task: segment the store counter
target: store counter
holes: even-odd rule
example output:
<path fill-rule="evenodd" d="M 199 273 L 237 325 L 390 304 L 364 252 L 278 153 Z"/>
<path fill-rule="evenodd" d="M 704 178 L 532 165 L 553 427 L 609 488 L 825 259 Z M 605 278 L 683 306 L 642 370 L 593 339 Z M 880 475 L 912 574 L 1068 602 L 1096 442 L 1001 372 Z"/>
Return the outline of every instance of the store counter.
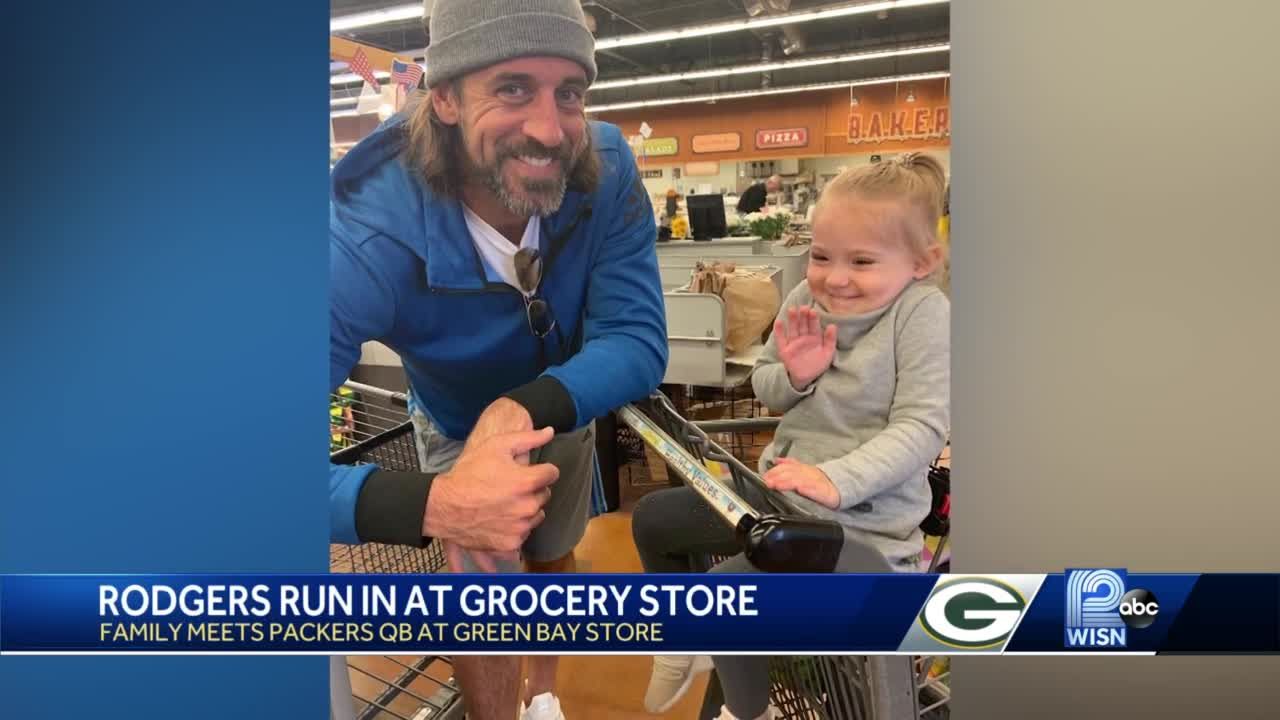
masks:
<path fill-rule="evenodd" d="M 657 243 L 659 256 L 699 256 L 711 252 L 721 252 L 725 251 L 740 252 L 755 254 L 771 254 L 766 246 L 770 243 L 757 236 L 737 236 L 733 237 L 718 238 L 705 241 L 685 240 L 673 240 Z"/>
<path fill-rule="evenodd" d="M 767 241 L 757 237 L 734 237 L 708 241 L 675 241 L 658 244 L 658 258 L 664 289 L 677 287 L 688 281 L 697 263 L 729 262 L 742 266 L 767 264 L 778 267 L 781 274 L 779 282 L 783 298 L 804 279 L 809 258 L 809 244 L 787 247 L 783 241 Z"/>

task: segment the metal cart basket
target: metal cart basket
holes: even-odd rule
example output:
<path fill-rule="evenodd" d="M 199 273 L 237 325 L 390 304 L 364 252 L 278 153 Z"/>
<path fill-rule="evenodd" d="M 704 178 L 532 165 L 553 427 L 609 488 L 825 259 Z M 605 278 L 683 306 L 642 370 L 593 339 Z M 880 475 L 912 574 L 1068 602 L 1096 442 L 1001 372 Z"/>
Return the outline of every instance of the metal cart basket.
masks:
<path fill-rule="evenodd" d="M 771 572 L 830 572 L 834 570 L 888 571 L 887 562 L 877 567 L 874 550 L 861 544 L 834 523 L 804 519 L 787 497 L 768 489 L 752 469 L 712 440 L 707 433 L 738 433 L 767 431 L 775 428 L 779 418 L 753 418 L 692 422 L 683 418 L 664 395 L 657 393 L 647 401 L 619 409 L 619 418 L 645 441 L 667 465 L 736 531 L 748 559 L 758 568 Z M 823 720 L 896 720 L 949 717 L 949 690 L 946 671 L 931 678 L 932 659 L 895 656 L 823 656 L 819 657 L 775 657 L 771 663 L 771 703 L 787 718 Z M 700 718 L 714 717 L 723 699 L 716 681 L 709 688 Z M 768 507 L 754 508 L 740 498 L 744 494 L 765 498 Z M 727 477 L 714 475 L 708 468 L 708 460 L 728 469 Z M 949 527 L 934 514 L 929 519 L 931 527 Z M 930 483 L 935 485 L 942 468 L 935 468 Z M 717 559 L 700 558 L 706 568 Z"/>
<path fill-rule="evenodd" d="M 646 403 L 621 408 L 617 416 L 649 445 L 732 526 L 738 529 L 748 556 L 757 566 L 772 571 L 830 571 L 867 550 L 850 543 L 833 524 L 805 521 L 785 496 L 767 490 L 758 476 L 739 459 L 711 440 L 708 432 L 746 433 L 772 430 L 778 418 L 748 418 L 695 423 L 683 419 L 664 395 L 657 394 Z M 946 673 L 931 679 L 929 657 L 775 657 L 771 667 L 771 700 L 785 718 L 825 720 L 888 720 L 949 717 Z M 331 667 L 331 715 L 334 720 L 462 720 L 465 711 L 449 658 L 438 656 L 412 657 L 336 657 Z M 374 463 L 392 470 L 417 470 L 419 465 L 404 395 L 349 381 L 334 395 L 331 410 L 331 461 L 340 464 Z M 335 544 L 330 547 L 331 572 L 390 573 L 426 573 L 442 571 L 446 562 L 437 545 L 418 548 L 367 543 L 353 546 Z M 749 483 L 763 490 L 770 507 L 754 509 L 738 496 Z M 718 683 L 711 684 L 701 717 L 708 717 L 707 708 L 719 706 Z M 706 460 L 721 463 L 729 469 L 729 479 L 718 478 L 707 469 Z"/>
<path fill-rule="evenodd" d="M 465 716 L 461 694 L 453 679 L 450 659 L 440 656 L 363 656 L 350 658 L 334 657 L 331 666 L 331 717 L 335 720 L 460 720 Z M 350 381 L 331 396 L 331 462 L 338 464 L 359 464 L 374 463 L 388 470 L 415 471 L 420 469 L 405 395 Z M 369 543 L 357 545 L 330 545 L 330 571 L 336 573 L 431 573 L 441 571 L 447 565 L 442 550 L 434 543 L 424 548 Z"/>

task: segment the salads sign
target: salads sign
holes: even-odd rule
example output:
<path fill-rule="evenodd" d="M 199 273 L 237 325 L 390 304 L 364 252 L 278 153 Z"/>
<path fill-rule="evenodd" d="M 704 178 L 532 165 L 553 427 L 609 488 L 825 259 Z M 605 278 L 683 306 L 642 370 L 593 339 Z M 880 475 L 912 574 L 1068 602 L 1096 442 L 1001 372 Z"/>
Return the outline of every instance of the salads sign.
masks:
<path fill-rule="evenodd" d="M 674 137 L 661 137 L 657 138 L 648 138 L 643 141 L 643 154 L 648 157 L 670 156 L 678 154 L 679 148 L 678 138 Z"/>

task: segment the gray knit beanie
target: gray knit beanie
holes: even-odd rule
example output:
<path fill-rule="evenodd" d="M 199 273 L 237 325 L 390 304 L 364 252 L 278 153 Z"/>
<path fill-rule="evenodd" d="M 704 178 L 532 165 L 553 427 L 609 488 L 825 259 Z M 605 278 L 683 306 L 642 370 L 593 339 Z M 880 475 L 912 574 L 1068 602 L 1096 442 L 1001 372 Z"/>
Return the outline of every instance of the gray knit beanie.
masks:
<path fill-rule="evenodd" d="M 597 73 L 594 57 L 594 39 L 587 27 L 580 0 L 429 0 L 424 1 L 424 13 L 428 15 L 430 40 L 426 57 L 426 82 L 429 87 L 479 69 L 516 58 L 537 55 L 560 57 L 578 62 L 586 71 L 588 83 L 593 82 Z"/>

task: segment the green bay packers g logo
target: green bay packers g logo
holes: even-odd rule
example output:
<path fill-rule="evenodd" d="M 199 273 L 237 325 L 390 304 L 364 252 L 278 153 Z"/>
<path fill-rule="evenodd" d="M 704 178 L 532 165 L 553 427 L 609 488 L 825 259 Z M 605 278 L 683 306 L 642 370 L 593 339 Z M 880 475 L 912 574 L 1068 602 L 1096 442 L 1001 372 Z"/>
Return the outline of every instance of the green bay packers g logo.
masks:
<path fill-rule="evenodd" d="M 963 649 L 979 649 L 992 647 L 1003 643 L 1013 631 L 1026 608 L 1026 601 L 1016 589 L 1006 583 L 991 579 L 969 578 L 939 585 L 928 598 L 918 618 L 923 628 L 930 637 L 942 644 Z"/>

